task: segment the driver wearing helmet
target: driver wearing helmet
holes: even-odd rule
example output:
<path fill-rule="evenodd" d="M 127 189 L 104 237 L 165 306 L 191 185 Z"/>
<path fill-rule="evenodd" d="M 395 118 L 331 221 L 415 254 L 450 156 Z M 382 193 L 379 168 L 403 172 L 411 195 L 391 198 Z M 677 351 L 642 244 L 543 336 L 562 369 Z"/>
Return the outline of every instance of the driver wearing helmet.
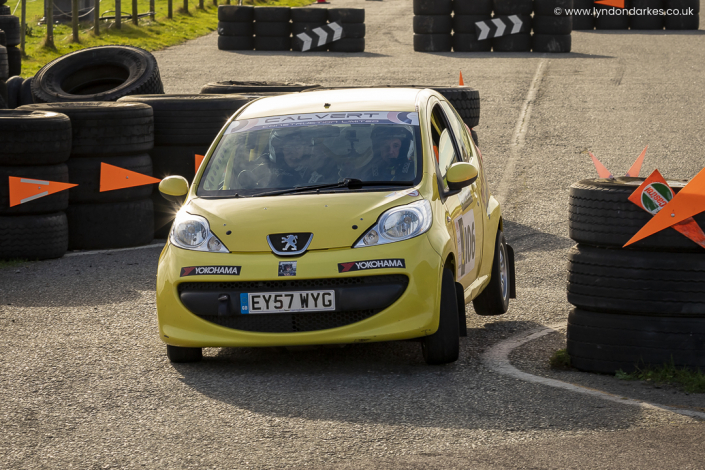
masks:
<path fill-rule="evenodd" d="M 280 187 L 291 187 L 303 184 L 305 183 L 305 177 L 309 170 L 309 164 L 311 159 L 312 143 L 297 129 L 289 131 L 287 130 L 278 129 L 273 131 L 270 136 L 269 147 L 269 165 L 273 179 Z"/>
<path fill-rule="evenodd" d="M 364 181 L 402 181 L 413 180 L 414 176 L 413 162 L 408 157 L 412 136 L 409 131 L 401 127 L 395 126 L 381 125 L 375 127 L 371 134 L 373 157 L 368 165 L 361 170 L 360 178 Z"/>

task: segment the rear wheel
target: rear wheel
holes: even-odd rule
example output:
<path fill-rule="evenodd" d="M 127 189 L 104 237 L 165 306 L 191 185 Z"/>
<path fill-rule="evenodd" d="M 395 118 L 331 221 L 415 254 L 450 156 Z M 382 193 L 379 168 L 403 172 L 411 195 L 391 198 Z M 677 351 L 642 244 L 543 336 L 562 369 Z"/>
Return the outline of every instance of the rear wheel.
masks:
<path fill-rule="evenodd" d="M 424 337 L 422 341 L 422 350 L 424 359 L 428 365 L 436 365 L 450 363 L 456 361 L 459 356 L 459 331 L 458 308 L 457 296 L 452 272 L 446 268 L 443 273 L 441 292 L 439 325 L 438 329 L 434 334 Z"/>
<path fill-rule="evenodd" d="M 167 356 L 172 363 L 182 363 L 197 362 L 201 361 L 202 357 L 202 348 L 196 348 L 182 347 L 167 345 Z"/>
<path fill-rule="evenodd" d="M 486 316 L 499 315 L 506 313 L 509 305 L 510 291 L 510 271 L 508 251 L 505 239 L 502 232 L 498 230 L 497 235 L 490 283 L 485 288 L 473 301 L 473 305 L 475 310 L 478 315 Z"/>

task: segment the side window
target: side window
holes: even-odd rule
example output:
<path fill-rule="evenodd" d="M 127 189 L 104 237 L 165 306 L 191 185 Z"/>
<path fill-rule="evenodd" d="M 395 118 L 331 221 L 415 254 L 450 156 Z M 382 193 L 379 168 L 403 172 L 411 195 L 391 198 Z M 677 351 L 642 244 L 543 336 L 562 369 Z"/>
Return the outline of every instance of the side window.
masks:
<path fill-rule="evenodd" d="M 444 188 L 447 189 L 446 174 L 448 167 L 453 163 L 459 160 L 457 154 L 456 146 L 453 141 L 453 129 L 449 126 L 447 118 L 440 105 L 436 105 L 433 110 L 431 117 L 431 132 L 433 149 L 438 167 L 440 179 L 443 181 Z"/>
<path fill-rule="evenodd" d="M 450 117 L 452 126 L 456 136 L 458 136 L 458 142 L 461 155 L 463 161 L 471 163 L 474 155 L 473 148 L 471 141 L 471 136 L 467 130 L 466 126 L 462 119 L 454 108 L 447 103 L 443 103 L 444 110 Z"/>

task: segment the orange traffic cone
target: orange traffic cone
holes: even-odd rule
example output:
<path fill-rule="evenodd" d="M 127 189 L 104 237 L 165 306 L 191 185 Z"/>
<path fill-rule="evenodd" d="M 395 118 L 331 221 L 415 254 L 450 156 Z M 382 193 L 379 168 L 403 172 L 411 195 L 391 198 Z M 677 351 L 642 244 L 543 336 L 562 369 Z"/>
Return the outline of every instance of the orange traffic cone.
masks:
<path fill-rule="evenodd" d="M 459 86 L 465 86 L 464 83 L 463 77 L 462 75 L 462 71 L 460 71 L 459 82 Z"/>

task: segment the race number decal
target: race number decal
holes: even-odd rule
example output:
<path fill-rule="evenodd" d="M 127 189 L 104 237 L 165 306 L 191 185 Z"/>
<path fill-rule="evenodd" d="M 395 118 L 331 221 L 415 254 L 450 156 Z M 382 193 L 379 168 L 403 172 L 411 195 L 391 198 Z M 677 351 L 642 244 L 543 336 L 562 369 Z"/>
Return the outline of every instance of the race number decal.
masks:
<path fill-rule="evenodd" d="M 474 268 L 475 264 L 476 246 L 476 233 L 474 212 L 471 210 L 455 220 L 455 224 L 457 247 L 458 256 L 457 269 L 457 278 L 459 279 L 470 273 Z"/>

